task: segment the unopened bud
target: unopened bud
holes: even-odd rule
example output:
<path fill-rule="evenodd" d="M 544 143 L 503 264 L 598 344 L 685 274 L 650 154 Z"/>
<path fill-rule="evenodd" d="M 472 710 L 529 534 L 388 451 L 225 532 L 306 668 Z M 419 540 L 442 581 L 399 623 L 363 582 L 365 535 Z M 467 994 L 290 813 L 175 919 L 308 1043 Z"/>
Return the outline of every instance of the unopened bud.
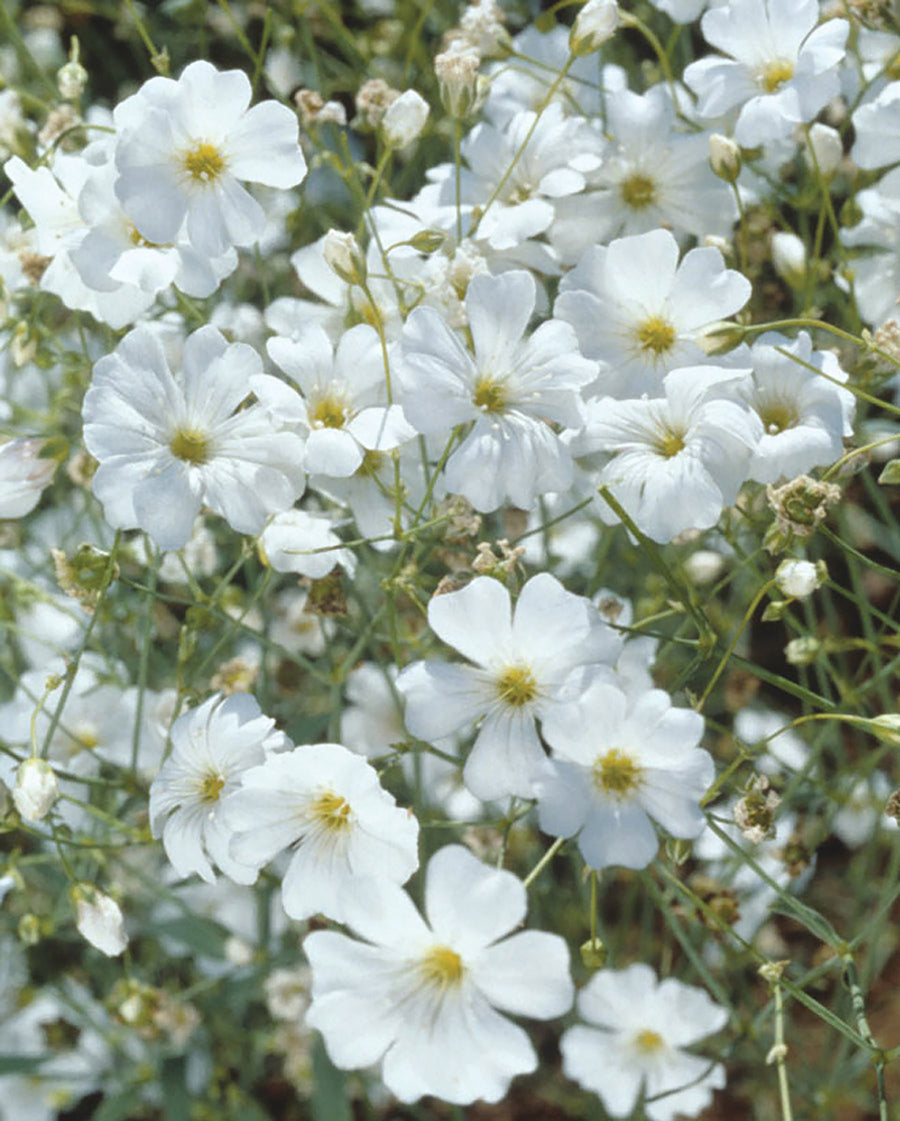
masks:
<path fill-rule="evenodd" d="M 811 637 L 802 637 L 790 641 L 784 649 L 785 657 L 789 664 L 800 666 L 808 665 L 815 661 L 821 649 L 821 643 L 818 639 Z"/>
<path fill-rule="evenodd" d="M 587 0 L 575 19 L 569 38 L 569 49 L 577 57 L 589 54 L 596 50 L 613 35 L 619 23 L 619 10 L 615 0 Z"/>
<path fill-rule="evenodd" d="M 57 72 L 57 83 L 61 96 L 67 101 L 78 101 L 83 93 L 88 77 L 88 73 L 79 61 L 79 53 L 80 49 L 77 37 L 73 36 L 71 42 L 69 61 Z"/>
<path fill-rule="evenodd" d="M 793 233 L 779 231 L 772 234 L 771 243 L 771 255 L 773 267 L 779 276 L 791 287 L 796 289 L 802 287 L 807 278 L 807 258 L 805 245 L 801 239 Z"/>
<path fill-rule="evenodd" d="M 804 157 L 808 165 L 814 167 L 818 164 L 818 169 L 824 177 L 828 178 L 834 175 L 843 159 L 843 144 L 839 132 L 827 125 L 817 122 L 811 126 L 807 138 L 807 146 L 804 152 Z"/>
<path fill-rule="evenodd" d="M 596 971 L 604 966 L 608 957 L 608 949 L 601 939 L 595 937 L 587 939 L 580 947 L 580 953 L 583 964 L 589 970 Z"/>
<path fill-rule="evenodd" d="M 36 757 L 30 757 L 22 762 L 18 768 L 15 787 L 13 791 L 13 801 L 21 817 L 27 821 L 38 821 L 46 816 L 59 795 L 58 783 L 55 774 L 47 761 Z"/>
<path fill-rule="evenodd" d="M 775 575 L 775 582 L 780 592 L 790 598 L 801 599 L 810 595 L 819 588 L 827 577 L 827 569 L 823 562 L 814 563 L 809 561 L 797 559 L 786 559 L 779 565 Z"/>
<path fill-rule="evenodd" d="M 452 43 L 451 48 L 435 57 L 435 72 L 438 79 L 443 106 L 451 117 L 461 121 L 475 109 L 478 99 L 478 80 L 480 57 L 476 49 L 459 41 Z"/>
<path fill-rule="evenodd" d="M 734 140 L 721 134 L 712 134 L 709 139 L 709 154 L 710 164 L 714 173 L 721 179 L 729 183 L 734 183 L 738 179 L 742 165 L 742 159 L 740 147 Z"/>
<path fill-rule="evenodd" d="M 128 945 L 128 939 L 124 931 L 124 922 L 122 913 L 117 903 L 110 897 L 89 883 L 79 883 L 70 888 L 70 898 L 76 909 L 76 924 L 79 931 L 85 939 L 107 956 L 114 957 L 122 953 Z"/>
<path fill-rule="evenodd" d="M 407 90 L 388 106 L 381 123 L 383 139 L 388 146 L 394 148 L 404 148 L 413 142 L 421 134 L 429 113 L 428 103 L 414 90 Z"/>
<path fill-rule="evenodd" d="M 365 285 L 367 273 L 366 259 L 358 242 L 352 233 L 330 229 L 325 236 L 322 249 L 324 260 L 339 278 L 352 285 Z"/>

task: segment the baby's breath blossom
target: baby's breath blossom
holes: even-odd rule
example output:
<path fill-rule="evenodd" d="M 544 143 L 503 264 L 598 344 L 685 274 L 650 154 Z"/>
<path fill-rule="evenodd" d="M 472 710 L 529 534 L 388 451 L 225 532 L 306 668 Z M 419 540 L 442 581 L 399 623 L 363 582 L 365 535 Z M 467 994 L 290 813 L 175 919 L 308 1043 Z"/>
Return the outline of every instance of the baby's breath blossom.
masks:
<path fill-rule="evenodd" d="M 394 799 L 379 784 L 377 773 L 366 761 L 337 743 L 298 747 L 289 753 L 269 757 L 264 763 L 242 773 L 241 786 L 223 805 L 224 822 L 232 834 L 231 854 L 239 863 L 262 867 L 283 850 L 293 848 L 282 882 L 282 901 L 287 915 L 299 921 L 320 912 L 338 921 L 345 921 L 345 900 L 365 877 L 384 879 L 402 885 L 418 867 L 418 822 L 410 812 L 396 806 Z"/>
<path fill-rule="evenodd" d="M 541 829 L 553 835 L 567 837 L 577 834 L 579 849 L 590 867 L 599 869 L 613 864 L 637 869 L 646 866 L 656 853 L 658 842 L 651 818 L 676 837 L 691 839 L 699 834 L 706 824 L 698 803 L 715 776 L 712 756 L 697 747 L 703 734 L 703 717 L 691 710 L 672 707 L 668 694 L 654 689 L 629 697 L 605 675 L 592 681 L 578 699 L 552 709 L 543 720 L 543 732 L 553 756 L 536 782 Z"/>
<path fill-rule="evenodd" d="M 557 935 L 536 931 L 509 932 L 519 927 L 526 914 L 526 889 L 512 873 L 487 867 L 461 846 L 451 845 L 438 850 L 427 868 L 425 888 L 425 921 L 399 886 L 386 881 L 367 881 L 347 899 L 347 924 L 364 942 L 330 931 L 316 931 L 303 942 L 312 970 L 312 1001 L 306 1022 L 321 1032 L 332 1063 L 345 1070 L 380 1064 L 383 1082 L 402 1101 L 411 1103 L 427 1093 L 453 1103 L 497 1102 L 505 1095 L 512 1077 L 536 1069 L 537 1057 L 526 1033 L 500 1013 L 548 1019 L 564 1014 L 572 1002 L 567 946 Z"/>
<path fill-rule="evenodd" d="M 239 787 L 242 773 L 263 763 L 270 754 L 288 747 L 286 736 L 274 730 L 274 721 L 262 714 L 255 698 L 243 693 L 226 697 L 216 695 L 180 716 L 171 727 L 172 752 L 150 787 L 149 818 L 154 837 L 162 836 L 164 848 L 175 870 L 183 877 L 195 872 L 211 884 L 215 879 L 212 862 L 238 883 L 253 883 L 257 877 L 257 868 L 234 860 L 228 852 L 230 834 L 221 814 L 224 799 Z"/>
<path fill-rule="evenodd" d="M 421 133 L 425 125 L 429 112 L 428 103 L 414 90 L 406 90 L 387 107 L 381 122 L 381 130 L 384 141 L 389 147 L 403 148 L 412 143 Z"/>
<path fill-rule="evenodd" d="M 306 175 L 306 164 L 298 142 L 298 119 L 287 107 L 268 100 L 250 108 L 251 84 L 242 70 L 221 71 L 202 59 L 187 66 L 177 81 L 157 76 L 146 82 L 136 94 L 119 104 L 114 115 L 119 135 L 115 157 L 119 175 L 115 189 L 125 211 L 144 238 L 153 243 L 172 242 L 186 220 L 187 235 L 198 252 L 213 257 L 224 253 L 232 246 L 250 245 L 264 232 L 265 212 L 241 184 L 243 180 L 283 189 L 298 185 Z"/>
<path fill-rule="evenodd" d="M 49 812 L 59 795 L 59 790 L 56 776 L 51 766 L 45 759 L 30 757 L 20 764 L 16 773 L 16 781 L 12 792 L 13 802 L 20 815 L 27 821 L 38 821 L 45 817 Z"/>
<path fill-rule="evenodd" d="M 128 938 L 124 931 L 124 919 L 120 908 L 113 899 L 90 884 L 80 883 L 73 886 L 70 893 L 77 913 L 76 925 L 79 931 L 86 940 L 106 955 L 113 957 L 120 955 L 128 945 Z"/>
<path fill-rule="evenodd" d="M 0 445 L 0 519 L 19 518 L 31 512 L 39 502 L 43 490 L 49 485 L 58 464 L 56 459 L 42 454 L 46 442 L 36 438 L 17 438 Z"/>
<path fill-rule="evenodd" d="M 563 687 L 572 670 L 581 665 L 614 662 L 621 644 L 588 599 L 568 593 L 553 576 L 543 572 L 531 578 L 522 589 L 513 613 L 505 586 L 491 577 L 478 577 L 460 591 L 434 597 L 428 605 L 429 624 L 437 635 L 475 664 L 461 665 L 432 661 L 414 663 L 402 672 L 396 684 L 406 700 L 406 724 L 412 734 L 431 743 L 482 719 L 481 727 L 464 769 L 464 782 L 477 797 L 491 799 L 512 795 L 533 797 L 534 781 L 546 760 L 534 722 L 546 718 L 561 698 Z"/>
<path fill-rule="evenodd" d="M 100 463 L 92 483 L 109 522 L 118 528 L 143 528 L 161 549 L 177 549 L 187 544 L 202 504 L 207 504 L 241 533 L 259 533 L 270 513 L 288 509 L 304 487 L 302 437 L 277 428 L 262 405 L 240 408 L 251 391 L 264 392 L 274 379 L 262 373 L 261 358 L 246 343 L 229 344 L 213 326 L 197 329 L 184 343 L 181 369 L 173 375 L 158 337 L 145 327 L 138 327 L 124 338 L 114 353 L 98 361 L 83 407 L 85 445 Z"/>
<path fill-rule="evenodd" d="M 616 1118 L 631 1116 L 643 1088 L 645 1097 L 642 1108 L 649 1121 L 673 1121 L 678 1116 L 696 1116 L 712 1101 L 712 1090 L 725 1086 L 725 1068 L 685 1049 L 725 1027 L 729 1015 L 703 991 L 669 976 L 660 983 L 651 967 L 637 962 L 623 970 L 604 969 L 596 973 L 578 996 L 578 1012 L 586 1022 L 566 1030 L 560 1042 L 566 1075 L 600 1096 L 607 1113 Z"/>

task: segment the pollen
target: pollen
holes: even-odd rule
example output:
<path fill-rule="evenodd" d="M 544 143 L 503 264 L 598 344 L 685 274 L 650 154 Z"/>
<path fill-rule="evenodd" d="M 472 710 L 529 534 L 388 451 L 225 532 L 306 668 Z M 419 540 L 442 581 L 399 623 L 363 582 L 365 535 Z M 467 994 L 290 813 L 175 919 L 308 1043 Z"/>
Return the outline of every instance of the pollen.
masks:
<path fill-rule="evenodd" d="M 327 396 L 318 400 L 310 411 L 310 419 L 314 427 L 320 428 L 324 427 L 338 429 L 343 428 L 347 418 L 347 411 L 344 402 L 336 396 Z"/>
<path fill-rule="evenodd" d="M 623 181 L 620 188 L 622 200 L 626 205 L 635 210 L 642 210 L 653 204 L 656 198 L 657 191 L 653 180 L 643 174 L 634 174 Z"/>
<path fill-rule="evenodd" d="M 666 429 L 659 432 L 654 447 L 655 451 L 663 458 L 671 459 L 685 449 L 684 433 L 675 429 Z"/>
<path fill-rule="evenodd" d="M 641 1052 L 648 1055 L 658 1053 L 664 1046 L 664 1039 L 656 1032 L 649 1029 L 645 1029 L 637 1033 L 634 1039 L 634 1046 Z"/>
<path fill-rule="evenodd" d="M 421 972 L 428 983 L 438 988 L 445 989 L 459 985 L 463 977 L 464 968 L 461 956 L 448 946 L 438 945 L 429 950 L 422 959 L 420 965 Z"/>
<path fill-rule="evenodd" d="M 210 457 L 210 446 L 209 441 L 204 433 L 195 429 L 186 428 L 177 430 L 169 444 L 170 451 L 177 459 L 196 465 L 206 464 Z"/>
<path fill-rule="evenodd" d="M 218 149 L 212 144 L 205 142 L 201 142 L 183 154 L 182 161 L 184 170 L 196 181 L 209 184 L 219 177 L 225 167 L 225 161 Z"/>
<path fill-rule="evenodd" d="M 660 356 L 671 349 L 676 339 L 676 331 L 674 326 L 667 320 L 659 316 L 652 316 L 640 323 L 635 333 L 636 340 L 642 350 L 651 352 L 656 356 Z"/>
<path fill-rule="evenodd" d="M 222 775 L 217 772 L 212 771 L 204 775 L 199 786 L 199 793 L 200 797 L 203 802 L 212 803 L 218 801 L 221 792 L 225 784 L 225 780 Z"/>
<path fill-rule="evenodd" d="M 765 405 L 758 411 L 767 434 L 775 435 L 795 426 L 799 418 L 796 410 L 789 402 L 775 401 Z"/>
<path fill-rule="evenodd" d="M 320 795 L 313 803 L 311 807 L 311 814 L 314 820 L 328 831 L 337 832 L 343 832 L 351 826 L 351 808 L 348 802 L 342 797 L 329 791 Z"/>
<path fill-rule="evenodd" d="M 488 377 L 481 377 L 476 384 L 472 400 L 474 404 L 485 412 L 494 413 L 503 411 L 508 402 L 508 394 L 505 384 L 501 381 Z"/>
<path fill-rule="evenodd" d="M 642 769 L 628 753 L 615 748 L 597 758 L 593 765 L 592 772 L 595 787 L 603 793 L 621 799 L 635 790 L 641 783 Z"/>
<path fill-rule="evenodd" d="M 758 82 L 766 93 L 773 93 L 794 76 L 794 65 L 789 59 L 779 58 L 769 62 L 759 71 Z"/>
<path fill-rule="evenodd" d="M 530 702 L 537 696 L 538 688 L 534 677 L 530 669 L 526 666 L 509 666 L 501 673 L 496 682 L 496 687 L 498 698 L 505 703 L 513 707 L 521 707 Z"/>

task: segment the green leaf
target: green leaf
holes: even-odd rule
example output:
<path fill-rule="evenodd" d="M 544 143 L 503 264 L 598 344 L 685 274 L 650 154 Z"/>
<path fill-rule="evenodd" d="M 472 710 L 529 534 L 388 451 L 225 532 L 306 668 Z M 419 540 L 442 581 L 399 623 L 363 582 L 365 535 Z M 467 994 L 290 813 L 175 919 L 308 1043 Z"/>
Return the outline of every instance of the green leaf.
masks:
<path fill-rule="evenodd" d="M 342 1072 L 334 1067 L 327 1055 L 321 1038 L 317 1036 L 312 1051 L 312 1058 L 315 1086 L 311 1103 L 311 1110 L 314 1121 L 351 1121 L 351 1113 L 345 1086 L 345 1078 Z"/>
<path fill-rule="evenodd" d="M 900 484 L 900 459 L 892 459 L 883 468 L 877 480 L 879 484 L 887 485 L 894 484 Z"/>
<path fill-rule="evenodd" d="M 0 1076 L 12 1074 L 24 1075 L 32 1072 L 48 1059 L 53 1057 L 52 1054 L 38 1055 L 20 1055 L 0 1053 Z"/>
<path fill-rule="evenodd" d="M 140 1091 L 134 1086 L 113 1097 L 107 1098 L 99 1105 L 92 1115 L 93 1121 L 121 1121 L 134 1117 L 142 1103 Z"/>
<path fill-rule="evenodd" d="M 147 930 L 148 934 L 167 937 L 188 947 L 203 956 L 222 959 L 227 935 L 218 925 L 208 920 L 193 916 L 186 916 L 155 925 Z"/>

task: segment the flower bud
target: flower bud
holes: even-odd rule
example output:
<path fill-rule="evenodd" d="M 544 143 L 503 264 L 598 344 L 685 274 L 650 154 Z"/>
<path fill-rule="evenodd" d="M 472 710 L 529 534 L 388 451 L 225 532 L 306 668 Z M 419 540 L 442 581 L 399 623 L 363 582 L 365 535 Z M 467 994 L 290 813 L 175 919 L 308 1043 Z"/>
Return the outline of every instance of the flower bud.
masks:
<path fill-rule="evenodd" d="M 596 937 L 587 939 L 580 947 L 580 955 L 585 968 L 594 971 L 602 968 L 606 963 L 608 956 L 608 949 L 602 940 Z"/>
<path fill-rule="evenodd" d="M 37 821 L 45 817 L 60 794 L 56 777 L 50 765 L 45 760 L 35 757 L 30 757 L 22 762 L 18 768 L 15 787 L 13 791 L 13 801 L 21 817 L 27 821 Z"/>
<path fill-rule="evenodd" d="M 714 173 L 721 179 L 729 183 L 734 183 L 738 179 L 742 165 L 742 160 L 740 148 L 734 140 L 721 134 L 712 134 L 709 139 L 709 154 L 710 164 Z"/>
<path fill-rule="evenodd" d="M 454 42 L 448 50 L 435 57 L 435 72 L 438 79 L 441 94 L 442 104 L 450 116 L 460 121 L 475 109 L 478 99 L 478 77 L 480 58 L 477 50 L 460 42 Z"/>
<path fill-rule="evenodd" d="M 778 275 L 792 288 L 800 288 L 804 284 L 807 274 L 807 262 L 806 249 L 802 240 L 793 233 L 781 231 L 772 234 L 771 245 L 772 263 Z"/>
<path fill-rule="evenodd" d="M 16 438 L 0 446 L 0 518 L 17 518 L 25 515 L 35 508 L 43 491 L 50 482 L 58 465 L 58 460 L 48 453 L 53 450 L 46 442 L 38 438 Z"/>
<path fill-rule="evenodd" d="M 69 60 L 57 73 L 57 83 L 61 96 L 68 101 L 78 101 L 83 93 L 88 77 L 88 73 L 79 61 L 79 53 L 80 49 L 77 37 L 72 36 Z"/>
<path fill-rule="evenodd" d="M 789 664 L 798 666 L 812 664 L 817 658 L 821 648 L 821 642 L 815 638 L 810 636 L 790 640 L 784 650 L 785 657 Z"/>
<path fill-rule="evenodd" d="M 573 55 L 580 57 L 591 53 L 596 50 L 614 34 L 619 22 L 619 11 L 616 0 L 587 0 L 575 19 L 569 38 L 569 47 Z"/>
<path fill-rule="evenodd" d="M 811 126 L 807 138 L 807 146 L 804 152 L 804 157 L 808 165 L 814 168 L 817 163 L 819 170 L 824 177 L 828 178 L 834 175 L 843 159 L 843 144 L 839 132 L 827 125 L 817 122 Z"/>
<path fill-rule="evenodd" d="M 786 559 L 779 565 L 775 575 L 775 583 L 782 594 L 790 598 L 799 599 L 809 596 L 819 587 L 827 576 L 827 569 L 823 572 L 824 566 L 820 561 L 817 565 L 810 561 L 795 559 Z"/>
<path fill-rule="evenodd" d="M 414 90 L 407 90 L 388 106 L 381 123 L 382 133 L 385 143 L 392 148 L 403 148 L 410 144 L 421 134 L 429 113 L 428 103 Z"/>
<path fill-rule="evenodd" d="M 70 898 L 76 909 L 76 924 L 79 931 L 86 940 L 107 956 L 114 957 L 122 953 L 127 946 L 128 940 L 123 928 L 123 915 L 117 903 L 111 898 L 89 883 L 79 883 L 70 888 Z"/>
<path fill-rule="evenodd" d="M 355 236 L 351 233 L 330 229 L 325 236 L 323 243 L 323 255 L 326 262 L 339 278 L 352 285 L 362 285 L 366 282 L 367 270 L 365 257 Z"/>

